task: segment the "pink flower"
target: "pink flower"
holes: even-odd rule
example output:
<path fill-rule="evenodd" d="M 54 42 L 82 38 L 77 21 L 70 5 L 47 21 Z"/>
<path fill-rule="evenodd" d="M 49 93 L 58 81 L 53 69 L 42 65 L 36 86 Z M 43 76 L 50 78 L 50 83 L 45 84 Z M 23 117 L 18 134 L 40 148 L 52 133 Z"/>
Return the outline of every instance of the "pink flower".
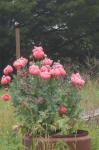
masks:
<path fill-rule="evenodd" d="M 64 68 L 54 68 L 56 69 L 51 69 L 50 72 L 52 76 L 56 77 L 65 76 L 66 74 L 66 70 L 65 72 Z"/>
<path fill-rule="evenodd" d="M 11 81 L 11 77 L 9 76 L 7 76 L 3 75 L 1 79 L 1 84 L 7 84 Z"/>
<path fill-rule="evenodd" d="M 61 73 L 59 69 L 57 68 L 53 69 L 51 69 L 50 72 L 52 76 L 56 77 L 60 77 L 61 75 Z"/>
<path fill-rule="evenodd" d="M 38 59 L 42 59 L 44 56 L 45 55 L 42 47 L 34 47 L 34 49 L 32 51 L 34 57 Z"/>
<path fill-rule="evenodd" d="M 40 72 L 41 79 L 42 78 L 46 80 L 50 78 L 51 78 L 51 74 L 47 71 L 43 71 L 45 72 Z"/>
<path fill-rule="evenodd" d="M 11 96 L 9 94 L 5 94 L 1 96 L 1 99 L 5 101 L 7 101 L 11 100 Z"/>
<path fill-rule="evenodd" d="M 59 113 L 62 114 L 66 113 L 68 110 L 64 105 L 61 105 L 58 110 Z"/>
<path fill-rule="evenodd" d="M 56 61 L 53 65 L 53 68 L 64 68 L 63 65 L 57 62 Z"/>
<path fill-rule="evenodd" d="M 66 70 L 65 72 L 64 68 L 59 68 L 61 76 L 65 76 L 66 74 Z"/>
<path fill-rule="evenodd" d="M 16 69 L 20 69 L 24 67 L 28 62 L 29 61 L 25 58 L 22 57 L 18 59 L 13 63 L 13 65 Z"/>
<path fill-rule="evenodd" d="M 36 65 L 31 65 L 29 68 L 29 73 L 33 75 L 39 75 L 40 74 L 40 70 L 38 66 Z"/>
<path fill-rule="evenodd" d="M 43 65 L 40 69 L 42 73 L 44 71 L 49 71 L 50 70 L 50 66 L 48 65 L 44 66 Z"/>
<path fill-rule="evenodd" d="M 52 67 L 51 72 L 52 76 L 58 77 L 63 76 L 67 75 L 66 74 L 66 72 L 63 66 L 64 65 L 62 65 L 59 63 L 54 63 Z"/>
<path fill-rule="evenodd" d="M 73 85 L 78 86 L 82 86 L 86 83 L 85 82 L 82 78 L 79 73 L 75 73 L 74 75 L 74 72 L 71 76 L 71 81 Z"/>
<path fill-rule="evenodd" d="M 3 72 L 4 72 L 5 75 L 7 75 L 12 72 L 13 72 L 13 70 L 12 66 L 9 65 L 5 67 Z"/>
<path fill-rule="evenodd" d="M 52 65 L 53 62 L 54 61 L 48 58 L 45 58 L 42 62 L 43 65 L 50 65 L 48 66 Z"/>

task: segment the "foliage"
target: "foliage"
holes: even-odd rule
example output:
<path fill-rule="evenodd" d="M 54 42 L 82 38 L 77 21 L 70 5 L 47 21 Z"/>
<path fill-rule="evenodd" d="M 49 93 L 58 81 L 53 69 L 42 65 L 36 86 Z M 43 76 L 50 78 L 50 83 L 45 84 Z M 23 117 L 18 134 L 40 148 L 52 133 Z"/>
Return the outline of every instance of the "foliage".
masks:
<path fill-rule="evenodd" d="M 18 135 L 16 139 L 15 137 L 15 134 L 12 134 L 12 126 L 17 123 L 16 122 L 15 117 L 13 113 L 12 108 L 10 104 L 12 102 L 5 103 L 0 100 L 0 129 L 1 127 L 0 134 L 0 146 L 2 150 L 7 150 L 5 149 L 11 150 L 16 149 L 14 150 L 18 150 L 18 149 L 17 145 L 21 145 L 22 138 L 21 140 L 19 137 Z M 86 83 L 86 85 L 83 89 L 82 95 L 84 100 L 85 100 L 84 103 L 85 103 L 83 107 L 84 108 L 86 108 L 86 111 L 91 109 L 90 104 L 91 102 L 92 106 L 95 104 L 98 106 L 99 105 L 98 100 L 99 96 L 98 87 L 98 81 L 90 82 Z M 83 123 L 79 125 L 78 123 L 78 128 L 79 126 L 81 130 L 82 129 L 88 130 L 92 139 L 92 150 L 98 150 L 99 148 L 99 124 L 98 126 L 99 117 L 96 121 L 96 119 L 88 123 L 87 121 L 84 125 Z M 7 91 L 0 89 L 0 96 Z M 92 96 L 93 93 L 95 98 L 96 97 L 98 98 L 96 100 L 96 98 L 90 100 L 90 99 Z M 19 150 L 22 150 L 22 147 L 20 146 Z M 82 100 L 81 104 L 81 106 L 83 102 Z M 60 142 L 56 144 L 58 145 Z M 88 98 L 87 96 L 88 94 Z M 56 148 L 55 150 L 57 150 Z M 91 92 L 92 91 L 94 92 Z"/>
<path fill-rule="evenodd" d="M 85 60 L 85 65 L 87 72 L 86 70 L 86 74 L 90 75 L 90 78 L 93 79 L 98 79 L 99 75 L 99 60 L 94 57 L 93 58 L 87 57 L 86 62 Z"/>
<path fill-rule="evenodd" d="M 54 62 L 45 55 L 43 50 L 42 47 L 35 47 L 32 52 L 33 53 L 33 57 L 30 62 L 25 58 L 20 58 L 16 60 L 13 64 L 13 66 L 17 69 L 18 73 L 18 75 L 13 75 L 13 80 L 10 84 L 11 88 L 11 94 L 13 98 L 12 103 L 15 108 L 16 115 L 19 119 L 20 121 L 20 125 L 23 134 L 33 134 L 33 136 L 46 136 L 57 133 L 64 134 L 68 134 L 74 132 L 76 129 L 77 131 L 76 124 L 80 116 L 81 109 L 80 108 L 80 102 L 81 98 L 79 92 L 81 87 L 84 85 L 85 81 L 80 77 L 79 73 L 75 74 L 74 75 L 73 73 L 71 77 L 69 77 L 61 64 L 57 62 Z M 11 71 L 12 74 L 13 69 L 11 69 L 11 66 L 7 66 L 4 70 L 5 75 L 1 78 L 1 83 L 4 87 L 7 83 L 9 84 L 10 80 L 8 80 L 8 75 Z M 9 95 L 7 94 L 4 95 L 0 97 L 5 101 L 6 101 L 10 100 L 11 96 L 7 96 Z"/>
<path fill-rule="evenodd" d="M 65 150 L 69 150 L 70 149 L 68 145 L 66 143 L 66 141 L 65 143 L 62 139 L 62 141 L 58 141 L 56 144 L 55 149 L 58 150 L 62 150 L 60 149 Z"/>
<path fill-rule="evenodd" d="M 21 140 L 21 136 L 13 131 L 12 130 L 12 126 L 17 123 L 16 122 L 11 105 L 10 106 L 10 103 L 8 107 L 8 103 L 4 104 L 0 110 L 0 129 L 1 127 L 0 134 L 0 146 L 2 150 L 7 150 L 5 149 L 12 150 L 22 150 L 24 149 L 21 144 L 22 138 Z M 98 139 L 99 133 L 99 127 L 95 120 L 92 121 L 88 123 L 87 121 L 84 125 L 83 123 L 78 125 L 81 129 L 83 129 L 88 130 L 92 139 L 91 138 L 92 142 L 92 150 L 98 150 L 99 146 L 99 137 Z M 61 146 L 65 146 L 66 145 L 62 142 L 64 141 L 59 141 L 56 145 L 55 150 L 62 150 L 61 149 L 61 147 L 64 148 Z M 4 108 L 7 106 L 7 109 Z M 34 149 L 35 150 L 35 147 L 33 147 Z M 59 148 L 60 145 L 60 149 Z"/>

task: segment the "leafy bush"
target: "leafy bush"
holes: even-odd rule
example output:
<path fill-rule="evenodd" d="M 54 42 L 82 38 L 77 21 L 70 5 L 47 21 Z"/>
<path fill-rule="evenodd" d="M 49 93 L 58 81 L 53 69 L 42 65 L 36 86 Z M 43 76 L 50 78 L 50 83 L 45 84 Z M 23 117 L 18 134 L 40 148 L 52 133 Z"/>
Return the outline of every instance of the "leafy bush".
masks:
<path fill-rule="evenodd" d="M 21 127 L 21 130 L 23 134 L 27 134 L 35 136 L 47 136 L 49 135 L 58 133 L 63 134 L 68 134 L 73 132 L 78 129 L 77 128 L 76 124 L 78 121 L 80 114 L 81 111 L 80 104 L 81 97 L 79 92 L 81 88 L 85 83 L 85 82 L 81 77 L 79 73 L 75 73 L 70 76 L 68 76 L 68 75 L 64 69 L 63 65 L 62 65 L 58 62 L 54 62 L 46 56 L 42 47 L 35 47 L 32 52 L 33 53 L 33 57 L 30 62 L 25 58 L 22 57 L 16 60 L 13 64 L 13 65 L 17 70 L 18 74 L 13 76 L 13 79 L 11 83 L 11 77 L 8 75 L 13 72 L 13 68 L 11 66 L 7 66 L 4 70 L 4 74 L 2 78 L 1 79 L 1 83 L 4 87 L 8 84 L 11 86 L 12 103 L 15 108 L 15 112 L 20 121 L 20 123 L 19 127 Z M 9 101 L 11 98 L 10 94 L 5 94 L 0 97 L 5 101 Z"/>

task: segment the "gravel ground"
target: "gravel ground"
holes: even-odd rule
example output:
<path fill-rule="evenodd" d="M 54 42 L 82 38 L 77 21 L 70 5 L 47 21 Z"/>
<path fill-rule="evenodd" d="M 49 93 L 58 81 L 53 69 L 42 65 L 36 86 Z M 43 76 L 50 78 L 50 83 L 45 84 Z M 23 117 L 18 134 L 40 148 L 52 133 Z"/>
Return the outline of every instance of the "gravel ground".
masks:
<path fill-rule="evenodd" d="M 85 120 L 89 120 L 95 118 L 97 120 L 98 120 L 99 123 L 99 107 L 98 109 L 91 111 L 82 113 L 81 118 Z"/>

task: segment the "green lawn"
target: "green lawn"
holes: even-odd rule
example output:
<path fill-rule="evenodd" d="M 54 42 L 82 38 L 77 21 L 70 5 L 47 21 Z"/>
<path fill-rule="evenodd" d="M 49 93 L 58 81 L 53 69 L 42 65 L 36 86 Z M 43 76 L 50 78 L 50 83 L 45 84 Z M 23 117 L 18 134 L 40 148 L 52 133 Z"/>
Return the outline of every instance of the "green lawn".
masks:
<path fill-rule="evenodd" d="M 99 81 L 98 80 L 96 81 L 88 81 L 88 83 L 84 86 L 86 87 L 82 88 L 81 94 L 82 96 L 83 102 L 82 100 L 83 109 L 87 110 L 85 111 L 93 110 L 99 108 Z"/>
<path fill-rule="evenodd" d="M 0 99 L 0 109 L 3 105 L 4 106 L 5 103 Z M 0 97 L 4 92 L 1 88 L 0 91 Z"/>

